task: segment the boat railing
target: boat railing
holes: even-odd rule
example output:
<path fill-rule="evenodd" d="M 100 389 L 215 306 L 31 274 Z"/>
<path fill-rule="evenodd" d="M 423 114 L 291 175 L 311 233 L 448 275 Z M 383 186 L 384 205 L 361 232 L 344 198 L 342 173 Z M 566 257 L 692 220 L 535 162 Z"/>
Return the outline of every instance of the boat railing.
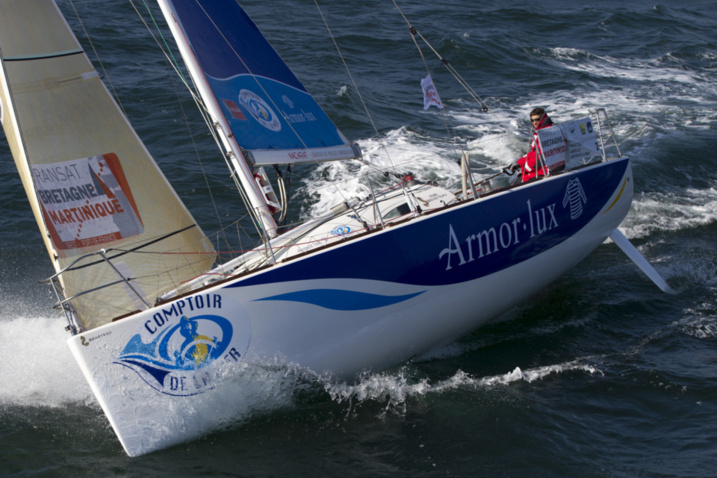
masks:
<path fill-rule="evenodd" d="M 236 274 L 276 264 L 281 260 L 285 260 L 280 251 L 297 240 L 295 234 L 301 235 L 303 228 L 299 227 L 294 234 L 282 235 L 283 237 L 267 240 L 268 232 L 263 230 L 264 238 L 259 249 L 248 251 L 192 280 L 185 283 L 180 287 L 161 295 L 160 300 L 165 301 L 200 287 L 206 286 Z M 403 194 L 411 215 L 415 216 L 421 213 L 417 207 L 409 187 L 410 175 L 395 173 L 397 165 L 391 167 L 392 172 L 384 171 L 382 177 L 395 177 L 399 180 L 380 192 L 376 187 L 376 179 L 370 174 L 363 175 L 365 184 L 370 192 L 367 198 L 373 211 L 373 222 L 365 227 L 366 232 L 386 227 L 387 219 L 381 211 L 379 204 L 388 192 Z M 460 160 L 462 188 L 456 195 L 462 194 L 464 200 L 475 200 L 508 189 L 519 187 L 524 183 L 515 181 L 515 176 L 502 171 L 483 178 L 476 183 L 473 176 L 476 172 L 471 169 L 469 152 L 465 151 Z M 605 109 L 600 108 L 595 112 L 591 112 L 596 126 L 596 134 L 593 139 L 598 141 L 600 152 L 590 162 L 609 159 L 609 155 L 605 151 L 607 147 L 615 147 L 619 156 L 619 147 Z M 333 210 L 320 218 L 317 218 L 319 223 L 329 220 L 343 211 Z M 342 203 L 345 209 L 352 206 L 347 203 Z M 561 172 L 550 171 L 547 176 Z M 407 164 L 415 164 L 416 159 L 412 157 L 412 162 Z M 106 285 L 115 285 L 121 281 Z M 361 216 L 356 212 L 356 218 Z M 346 240 L 345 235 L 340 240 Z"/>
<path fill-rule="evenodd" d="M 474 199 L 478 197 L 475 187 L 475 182 L 473 178 L 472 172 L 470 168 L 470 160 L 469 151 L 464 151 L 461 157 L 461 167 L 462 185 L 463 199 L 466 200 L 468 199 L 468 186 L 470 185 L 471 192 Z"/>
<path fill-rule="evenodd" d="M 123 284 L 148 308 L 152 307 L 141 293 L 137 291 L 131 283 L 131 278 L 124 275 L 111 261 L 107 254 L 109 250 L 101 249 L 101 250 L 82 255 L 63 268 L 48 278 L 39 282 L 50 284 L 55 294 L 57 300 L 53 308 L 62 310 L 65 315 L 68 322 L 66 329 L 74 334 L 78 333 L 82 330 L 73 307 L 71 301 L 79 297 L 111 287 L 116 285 Z M 99 255 L 105 263 L 119 276 L 118 280 L 97 286 L 77 293 L 69 297 L 65 293 L 60 280 L 62 274 L 73 269 L 76 265 L 85 260 Z"/>
<path fill-rule="evenodd" d="M 373 185 L 369 175 L 365 175 L 371 192 L 372 203 L 372 207 L 374 218 L 374 224 L 380 224 L 382 229 L 386 227 L 376 199 L 376 194 L 374 190 Z"/>
<path fill-rule="evenodd" d="M 64 290 L 59 280 L 59 276 L 54 276 L 40 283 L 49 283 L 56 297 L 56 302 L 53 307 L 56 309 L 61 308 L 64 315 L 67 321 L 67 325 L 64 329 L 74 335 L 84 330 L 77 319 L 77 316 L 71 303 L 67 301 L 64 294 Z"/>
<path fill-rule="evenodd" d="M 603 160 L 618 158 L 622 156 L 618 142 L 615 134 L 606 111 L 604 108 L 598 108 L 595 113 L 597 122 L 598 136 L 603 154 Z M 617 154 L 613 156 L 608 156 L 607 148 L 612 149 L 613 145 Z"/>

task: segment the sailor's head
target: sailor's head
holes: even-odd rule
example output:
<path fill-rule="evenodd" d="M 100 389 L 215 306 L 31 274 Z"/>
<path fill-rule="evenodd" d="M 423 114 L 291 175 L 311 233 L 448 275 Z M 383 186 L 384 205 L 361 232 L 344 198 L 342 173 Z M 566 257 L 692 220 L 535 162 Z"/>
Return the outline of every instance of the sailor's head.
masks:
<path fill-rule="evenodd" d="M 531 125 L 536 129 L 542 126 L 546 126 L 552 123 L 548 116 L 543 108 L 538 107 L 533 109 L 530 113 L 529 118 L 530 116 Z"/>

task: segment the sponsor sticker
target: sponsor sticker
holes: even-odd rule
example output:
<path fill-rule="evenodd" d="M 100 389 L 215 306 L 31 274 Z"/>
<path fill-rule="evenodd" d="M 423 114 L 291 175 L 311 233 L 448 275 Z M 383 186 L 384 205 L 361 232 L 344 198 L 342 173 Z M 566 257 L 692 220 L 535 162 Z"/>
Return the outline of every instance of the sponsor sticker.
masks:
<path fill-rule="evenodd" d="M 347 225 L 339 225 L 341 226 L 337 226 L 331 230 L 331 234 L 338 236 L 349 234 L 351 232 L 351 228 Z"/>
<path fill-rule="evenodd" d="M 264 127 L 272 131 L 277 132 L 281 131 L 281 123 L 279 117 L 269 105 L 259 96 L 250 90 L 243 89 L 239 92 L 238 100 L 241 105 L 250 112 L 251 116 Z"/>
<path fill-rule="evenodd" d="M 199 394 L 215 387 L 219 381 L 220 374 L 226 366 L 243 360 L 250 341 L 250 324 L 246 313 L 240 305 L 219 293 L 211 293 L 186 297 L 161 308 L 145 321 L 138 332 L 125 345 L 115 363 L 128 367 L 135 372 L 150 386 L 161 393 L 176 396 L 187 396 Z"/>
<path fill-rule="evenodd" d="M 563 197 L 561 210 L 556 202 L 535 208 L 530 199 L 526 201 L 526 207 L 524 213 L 497 225 L 471 234 L 459 240 L 451 223 L 448 228 L 448 247 L 441 250 L 438 256 L 439 261 L 446 258 L 446 271 L 450 271 L 455 266 L 463 266 L 477 260 L 481 260 L 493 254 L 509 250 L 514 250 L 522 244 L 530 241 L 537 237 L 565 226 L 563 218 L 568 211 L 572 220 L 576 220 L 581 217 L 584 211 L 584 207 L 588 202 L 588 197 L 578 177 L 568 181 Z"/>
<path fill-rule="evenodd" d="M 36 164 L 32 166 L 34 185 L 52 241 L 61 254 L 70 255 L 73 249 L 99 245 L 139 235 L 144 231 L 143 223 L 119 158 L 116 154 L 110 153 L 91 157 L 48 164 Z"/>
<path fill-rule="evenodd" d="M 232 117 L 239 120 L 245 120 L 247 119 L 241 109 L 237 104 L 237 103 L 231 100 L 227 99 L 221 99 Z"/>

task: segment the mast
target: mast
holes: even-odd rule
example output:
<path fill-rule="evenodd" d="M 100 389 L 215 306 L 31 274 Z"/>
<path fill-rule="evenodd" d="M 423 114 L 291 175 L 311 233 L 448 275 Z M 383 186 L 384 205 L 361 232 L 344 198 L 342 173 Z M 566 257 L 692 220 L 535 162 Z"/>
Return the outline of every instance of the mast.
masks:
<path fill-rule="evenodd" d="M 218 103 L 203 71 L 177 20 L 172 2 L 168 0 L 157 0 L 180 51 L 182 57 L 212 119 L 213 125 L 221 140 L 236 174 L 253 209 L 259 221 L 269 238 L 278 236 L 276 223 L 264 197 L 255 180 L 253 172 L 241 150 L 222 110 Z"/>

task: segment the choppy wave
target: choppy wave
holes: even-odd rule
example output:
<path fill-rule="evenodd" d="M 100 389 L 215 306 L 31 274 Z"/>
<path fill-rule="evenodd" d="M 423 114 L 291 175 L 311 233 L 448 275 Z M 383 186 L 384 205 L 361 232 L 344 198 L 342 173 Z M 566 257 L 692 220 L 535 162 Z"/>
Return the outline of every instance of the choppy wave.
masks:
<path fill-rule="evenodd" d="M 679 193 L 668 193 L 657 191 L 642 194 L 635 197 L 633 204 L 632 217 L 628 219 L 622 228 L 630 238 L 648 237 L 655 232 L 676 231 L 688 229 L 710 224 L 717 221 L 717 189 L 697 189 L 689 188 Z"/>
<path fill-rule="evenodd" d="M 712 339 L 717 337 L 717 320 L 714 319 L 714 316 L 705 315 L 705 311 L 700 311 L 699 315 L 684 319 L 679 323 L 679 327 L 688 335 L 701 339 Z M 714 315 L 716 311 L 713 309 L 709 312 Z M 695 313 L 698 311 L 686 311 L 689 313 Z"/>

